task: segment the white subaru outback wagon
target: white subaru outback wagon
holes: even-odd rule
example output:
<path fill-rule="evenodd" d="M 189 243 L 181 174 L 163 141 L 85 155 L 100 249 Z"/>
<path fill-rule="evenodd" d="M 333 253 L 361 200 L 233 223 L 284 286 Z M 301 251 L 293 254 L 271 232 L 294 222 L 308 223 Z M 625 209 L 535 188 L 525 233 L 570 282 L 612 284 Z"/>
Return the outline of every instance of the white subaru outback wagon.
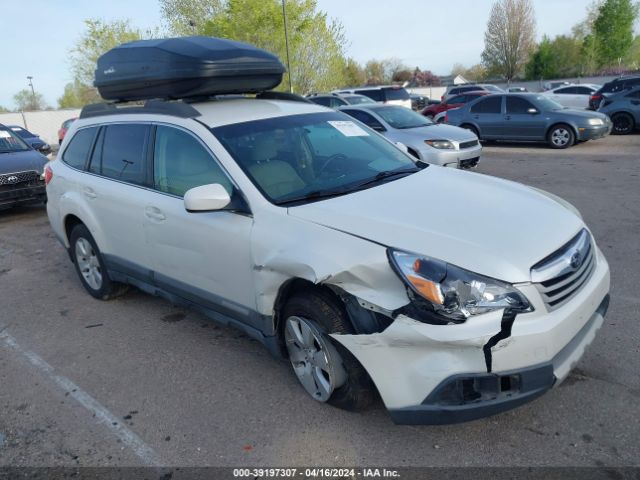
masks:
<path fill-rule="evenodd" d="M 93 296 L 104 301 L 124 292 L 127 284 L 193 308 L 262 342 L 273 354 L 288 359 L 303 387 L 314 400 L 349 409 L 364 408 L 378 392 L 396 424 L 434 424 L 466 421 L 510 409 L 538 397 L 565 378 L 601 326 L 608 305 L 609 268 L 578 211 L 559 197 L 506 180 L 435 166 L 417 168 L 412 158 L 375 132 L 337 111 L 274 94 L 266 99 L 233 98 L 194 103 L 153 101 L 131 108 L 103 105 L 86 107 L 65 138 L 57 159 L 47 169 L 48 216 L 55 234 L 68 251 L 84 287 Z"/>

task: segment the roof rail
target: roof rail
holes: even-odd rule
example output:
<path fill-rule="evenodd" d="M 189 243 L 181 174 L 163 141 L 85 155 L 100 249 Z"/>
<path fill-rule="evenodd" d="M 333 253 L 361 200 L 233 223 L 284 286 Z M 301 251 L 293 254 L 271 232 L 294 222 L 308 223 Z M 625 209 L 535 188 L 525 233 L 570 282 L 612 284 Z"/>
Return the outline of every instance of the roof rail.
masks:
<path fill-rule="evenodd" d="M 305 103 L 314 103 L 302 96 L 297 94 L 287 92 L 265 91 L 256 95 L 256 99 L 279 100 L 283 100 L 300 102 Z"/>
<path fill-rule="evenodd" d="M 142 104 L 133 104 L 101 103 L 88 105 L 82 108 L 79 118 L 86 118 L 109 115 L 120 114 L 128 114 L 132 113 L 139 114 L 162 114 L 176 116 L 182 118 L 194 118 L 202 115 L 195 108 L 181 101 L 148 100 Z"/>

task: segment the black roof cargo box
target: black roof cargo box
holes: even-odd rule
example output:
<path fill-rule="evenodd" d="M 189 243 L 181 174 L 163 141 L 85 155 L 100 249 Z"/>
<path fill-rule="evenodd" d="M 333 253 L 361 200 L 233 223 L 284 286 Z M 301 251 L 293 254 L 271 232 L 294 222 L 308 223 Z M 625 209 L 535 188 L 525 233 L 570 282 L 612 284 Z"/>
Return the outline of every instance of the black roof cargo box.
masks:
<path fill-rule="evenodd" d="M 103 99 L 119 101 L 131 101 L 155 98 L 173 99 L 239 93 L 255 93 L 269 90 L 280 84 L 285 68 L 275 55 L 245 43 L 210 37 L 194 36 L 190 37 L 136 41 L 123 44 L 108 51 L 98 59 L 94 83 Z"/>

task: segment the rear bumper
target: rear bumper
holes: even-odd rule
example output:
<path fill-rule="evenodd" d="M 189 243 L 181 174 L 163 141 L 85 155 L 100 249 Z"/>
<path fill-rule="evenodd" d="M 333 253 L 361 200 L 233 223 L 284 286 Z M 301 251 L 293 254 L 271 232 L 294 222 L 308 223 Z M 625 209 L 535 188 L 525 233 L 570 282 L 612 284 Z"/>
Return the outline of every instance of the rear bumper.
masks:
<path fill-rule="evenodd" d="M 445 379 L 420 405 L 388 410 L 395 424 L 449 424 L 469 421 L 500 413 L 518 407 L 539 397 L 566 378 L 573 365 L 577 362 L 593 339 L 597 330 L 601 327 L 609 304 L 608 294 L 589 320 L 567 345 L 555 355 L 551 361 L 528 368 L 490 374 L 458 374 Z"/>
<path fill-rule="evenodd" d="M 21 188 L 17 188 L 9 190 L 0 190 L 0 209 L 9 208 L 15 206 L 42 202 L 46 200 L 46 191 L 44 183 L 37 185 Z"/>

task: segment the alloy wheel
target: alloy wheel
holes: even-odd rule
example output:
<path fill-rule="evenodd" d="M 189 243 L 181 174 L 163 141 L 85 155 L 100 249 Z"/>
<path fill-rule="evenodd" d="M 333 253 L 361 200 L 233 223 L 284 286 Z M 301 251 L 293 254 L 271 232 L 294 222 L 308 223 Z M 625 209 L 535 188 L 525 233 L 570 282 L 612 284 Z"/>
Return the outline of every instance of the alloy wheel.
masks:
<path fill-rule="evenodd" d="M 99 290 L 102 285 L 102 274 L 98 258 L 91 244 L 87 239 L 81 237 L 76 241 L 75 248 L 75 253 L 77 265 L 82 276 L 88 285 L 95 290 Z"/>
<path fill-rule="evenodd" d="M 328 400 L 335 389 L 343 385 L 347 378 L 340 356 L 333 346 L 309 320 L 298 316 L 290 316 L 285 323 L 285 341 L 291 363 L 295 373 L 305 389 L 314 399 L 324 403 Z"/>
<path fill-rule="evenodd" d="M 553 144 L 560 147 L 567 145 L 571 138 L 570 132 L 564 128 L 558 128 L 553 131 L 551 136 Z"/>

